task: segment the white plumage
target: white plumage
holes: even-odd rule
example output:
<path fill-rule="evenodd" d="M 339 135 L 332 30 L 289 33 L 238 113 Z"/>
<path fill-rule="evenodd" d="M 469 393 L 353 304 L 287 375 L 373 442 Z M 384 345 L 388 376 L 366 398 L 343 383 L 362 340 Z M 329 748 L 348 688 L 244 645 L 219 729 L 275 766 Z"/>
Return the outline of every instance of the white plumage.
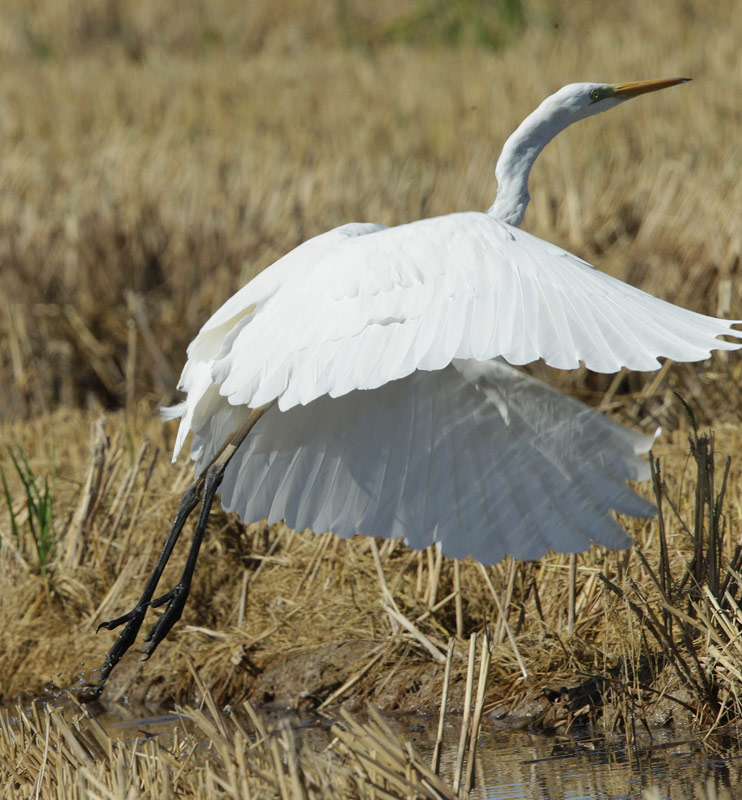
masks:
<path fill-rule="evenodd" d="M 587 549 L 591 539 L 612 548 L 631 543 L 608 513 L 611 508 L 637 516 L 650 516 L 654 508 L 628 488 L 626 481 L 648 478 L 648 463 L 641 458 L 654 438 L 636 434 L 502 362 L 455 361 L 442 370 L 417 372 L 372 391 L 353 391 L 335 400 L 326 395 L 309 404 L 283 412 L 272 405 L 227 467 L 221 489 L 223 506 L 247 519 L 285 520 L 294 529 L 331 530 L 343 538 L 360 531 L 373 536 L 403 538 L 411 547 L 422 548 L 436 542 L 446 555 L 460 558 L 472 554 L 485 563 L 494 563 L 509 553 L 525 559 L 539 559 L 548 548 L 563 552 Z M 193 444 L 213 448 L 209 425 Z"/>
<path fill-rule="evenodd" d="M 565 552 L 585 549 L 591 539 L 612 548 L 630 543 L 609 513 L 611 509 L 636 516 L 650 516 L 654 508 L 631 491 L 624 481 L 646 479 L 650 438 L 632 433 L 511 367 L 542 359 L 554 368 L 571 369 L 582 364 L 597 372 L 658 369 L 660 356 L 683 362 L 706 359 L 714 349 L 737 349 L 741 344 L 718 339 L 721 334 L 742 340 L 732 323 L 676 307 L 600 272 L 576 256 L 516 228 L 528 201 L 527 180 L 531 165 L 546 142 L 568 124 L 638 94 L 681 82 L 677 80 L 617 85 L 573 84 L 545 101 L 508 140 L 498 164 L 499 197 L 488 213 L 457 213 L 389 228 L 371 224 L 347 224 L 307 241 L 256 277 L 215 312 L 190 346 L 180 385 L 188 397 L 167 415 L 182 417 L 174 455 L 193 431 L 191 454 L 200 472 L 252 409 L 270 406 L 227 466 L 221 489 L 223 505 L 248 521 L 285 519 L 290 526 L 349 536 L 356 532 L 383 537 L 403 537 L 413 548 L 438 543 L 444 554 L 492 563 L 506 555 L 536 559 L 548 548 Z"/>

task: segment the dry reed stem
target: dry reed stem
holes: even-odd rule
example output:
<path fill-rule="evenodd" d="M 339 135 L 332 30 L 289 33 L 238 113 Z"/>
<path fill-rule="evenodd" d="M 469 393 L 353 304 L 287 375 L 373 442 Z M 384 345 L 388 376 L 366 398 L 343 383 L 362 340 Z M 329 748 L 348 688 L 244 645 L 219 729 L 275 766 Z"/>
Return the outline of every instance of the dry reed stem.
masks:
<path fill-rule="evenodd" d="M 444 725 L 446 717 L 446 711 L 450 684 L 451 668 L 456 641 L 455 637 L 449 638 L 445 670 L 441 695 L 438 726 L 436 736 L 433 754 L 431 760 L 431 768 L 437 775 L 439 769 L 441 752 L 443 741 Z"/>
<path fill-rule="evenodd" d="M 392 599 L 390 597 L 385 601 L 381 601 L 381 606 L 390 618 L 398 623 L 400 627 L 408 631 L 412 638 L 419 642 L 435 661 L 445 663 L 445 658 L 438 644 L 433 643 L 429 637 L 424 634 L 406 617 L 400 611 Z"/>
<path fill-rule="evenodd" d="M 528 673 L 518 649 L 518 645 L 507 621 L 506 610 L 503 606 L 486 569 L 483 565 L 479 564 L 480 570 L 490 591 L 498 612 L 498 623 L 506 633 L 516 659 L 520 667 L 522 675 L 524 679 L 528 679 Z"/>
<path fill-rule="evenodd" d="M 461 566 L 459 560 L 454 563 L 454 583 L 455 603 L 456 625 L 456 634 L 458 638 L 463 638 L 464 623 L 463 622 L 463 605 L 461 585 Z"/>
<path fill-rule="evenodd" d="M 485 704 L 485 696 L 489 679 L 492 650 L 492 638 L 487 627 L 482 638 L 478 683 L 476 699 L 469 737 L 469 750 L 464 788 L 466 798 L 474 787 L 474 771 L 479 740 L 483 709 Z"/>
<path fill-rule="evenodd" d="M 576 618 L 576 590 L 577 568 L 577 555 L 573 553 L 569 555 L 569 581 L 568 606 L 567 633 L 571 635 L 574 630 Z"/>
<path fill-rule="evenodd" d="M 475 662 L 476 644 L 477 635 L 474 631 L 470 636 L 466 680 L 466 686 L 464 694 L 464 702 L 459 741 L 456 758 L 456 762 L 453 785 L 454 793 L 458 794 L 462 781 L 462 775 L 469 731 Z"/>

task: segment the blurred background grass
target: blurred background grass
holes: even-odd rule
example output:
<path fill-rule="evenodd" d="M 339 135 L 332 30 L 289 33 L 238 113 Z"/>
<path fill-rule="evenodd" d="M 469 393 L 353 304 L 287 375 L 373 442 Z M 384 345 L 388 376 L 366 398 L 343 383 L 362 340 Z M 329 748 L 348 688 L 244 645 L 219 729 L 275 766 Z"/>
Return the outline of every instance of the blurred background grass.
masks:
<path fill-rule="evenodd" d="M 740 287 L 742 146 L 740 136 L 742 6 L 733 0 L 610 4 L 533 0 L 385 0 L 381 2 L 301 0 L 184 2 L 165 6 L 142 0 L 85 0 L 79 3 L 6 0 L 0 13 L 0 366 L 0 414 L 6 420 L 24 420 L 54 408 L 111 409 L 171 402 L 187 344 L 212 311 L 246 279 L 310 236 L 351 219 L 395 224 L 424 216 L 488 207 L 494 195 L 494 164 L 504 138 L 545 95 L 574 80 L 616 81 L 687 74 L 695 83 L 638 101 L 569 130 L 545 151 L 532 173 L 532 203 L 523 226 L 580 254 L 597 266 L 672 301 L 706 312 L 742 316 Z M 740 374 L 733 359 L 673 370 L 664 382 L 697 403 L 701 419 L 737 416 Z M 677 421 L 662 393 L 644 391 L 655 376 L 632 376 L 613 385 L 614 397 L 639 393 L 647 426 Z M 576 373 L 553 377 L 589 399 L 611 386 L 611 379 Z"/>

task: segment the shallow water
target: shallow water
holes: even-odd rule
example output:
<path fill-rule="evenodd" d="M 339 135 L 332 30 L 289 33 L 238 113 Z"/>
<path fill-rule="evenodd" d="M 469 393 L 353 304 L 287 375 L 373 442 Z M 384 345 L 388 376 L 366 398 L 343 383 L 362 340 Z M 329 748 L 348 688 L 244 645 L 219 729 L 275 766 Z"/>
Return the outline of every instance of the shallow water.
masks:
<path fill-rule="evenodd" d="M 706 742 L 690 732 L 661 730 L 639 736 L 634 747 L 627 747 L 623 736 L 562 737 L 516 731 L 498 722 L 483 723 L 476 769 L 476 784 L 470 798 L 480 800 L 742 800 L 742 744 L 734 734 L 717 734 Z M 438 721 L 431 716 L 405 715 L 388 719 L 414 746 L 420 755 L 430 761 Z M 159 717 L 109 721 L 109 730 L 127 738 L 167 734 L 178 721 L 176 714 Z M 446 727 L 440 774 L 449 785 L 453 784 L 460 720 L 454 716 Z M 331 720 L 295 720 L 295 728 L 308 744 L 320 750 L 328 745 Z"/>
<path fill-rule="evenodd" d="M 669 800 L 730 800 L 742 797 L 742 751 L 736 738 L 718 736 L 704 746 L 699 737 L 671 731 L 653 732 L 652 737 L 642 736 L 634 747 L 626 748 L 624 737 L 557 737 L 506 730 L 498 725 L 491 725 L 483 730 L 478 756 L 475 790 L 470 797 L 491 800 Z M 447 737 L 449 744 L 442 757 L 441 776 L 452 782 L 458 731 L 451 731 Z M 417 750 L 427 753 L 428 748 L 416 741 Z"/>

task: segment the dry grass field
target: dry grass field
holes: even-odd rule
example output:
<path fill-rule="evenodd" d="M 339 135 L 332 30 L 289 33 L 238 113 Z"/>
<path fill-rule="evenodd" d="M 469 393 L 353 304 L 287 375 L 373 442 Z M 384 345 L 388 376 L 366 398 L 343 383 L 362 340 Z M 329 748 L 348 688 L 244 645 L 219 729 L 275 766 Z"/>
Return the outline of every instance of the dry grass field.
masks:
<path fill-rule="evenodd" d="M 645 290 L 698 311 L 742 318 L 742 59 L 742 6 L 734 0 L 607 4 L 554 0 L 364 3 L 360 0 L 184 3 L 172 8 L 140 0 L 87 0 L 77 3 L 6 0 L 0 13 L 0 458 L 5 481 L 0 514 L 0 701 L 48 697 L 89 680 L 114 638 L 95 626 L 133 605 L 192 471 L 168 461 L 175 430 L 157 419 L 157 406 L 172 402 L 187 344 L 210 313 L 246 280 L 306 238 L 346 221 L 393 223 L 491 205 L 498 148 L 517 123 L 548 94 L 570 81 L 690 76 L 694 83 L 644 98 L 571 128 L 546 149 L 534 168 L 525 227 Z M 493 712 L 544 713 L 543 725 L 565 729 L 583 714 L 609 728 L 687 721 L 701 729 L 737 721 L 742 713 L 742 624 L 737 587 L 742 510 L 740 474 L 742 358 L 734 353 L 695 365 L 666 364 L 658 373 L 610 376 L 531 369 L 637 429 L 664 431 L 656 446 L 664 523 L 624 520 L 638 547 L 625 555 L 594 549 L 577 559 L 575 626 L 568 627 L 569 557 L 551 556 L 536 564 L 460 565 L 390 544 L 381 548 L 379 574 L 370 542 L 291 532 L 214 513 L 184 618 L 148 663 L 129 655 L 112 676 L 103 702 L 192 703 L 201 696 L 197 674 L 216 703 L 280 704 L 308 710 L 324 703 L 371 701 L 384 710 L 437 708 L 447 640 L 455 636 L 451 702 L 462 707 L 468 635 L 491 625 L 493 656 L 487 700 Z M 26 796 L 39 773 L 37 762 L 2 778 L 6 796 Z M 676 391 L 694 409 L 700 438 L 689 456 L 691 428 Z M 551 704 L 541 690 L 570 687 L 569 703 Z M 715 467 L 704 461 L 705 430 L 714 429 Z M 0 740 L 0 773 L 10 764 L 12 748 Z M 111 757 L 99 780 L 115 780 L 116 758 Z"/>

